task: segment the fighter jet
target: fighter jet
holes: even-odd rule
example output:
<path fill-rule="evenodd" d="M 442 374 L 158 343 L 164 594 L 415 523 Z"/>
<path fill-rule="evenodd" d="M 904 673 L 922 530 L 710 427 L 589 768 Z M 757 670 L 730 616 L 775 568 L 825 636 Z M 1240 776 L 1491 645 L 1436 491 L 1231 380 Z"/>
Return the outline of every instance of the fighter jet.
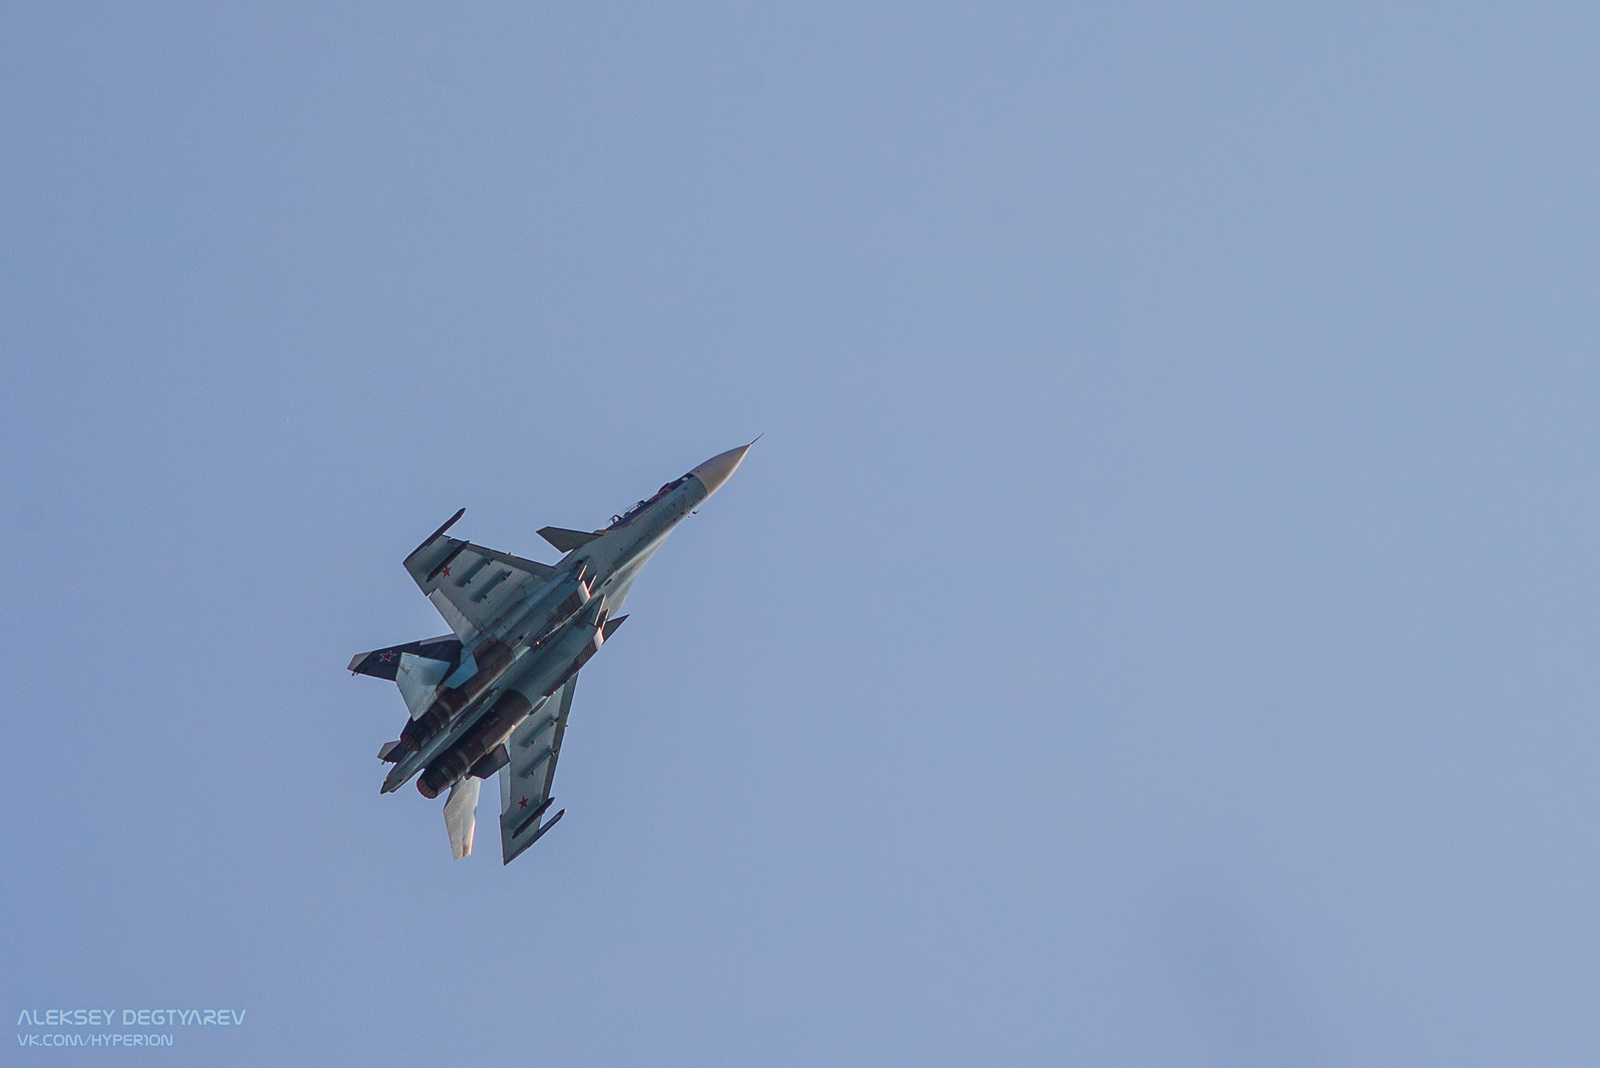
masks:
<path fill-rule="evenodd" d="M 349 664 L 350 672 L 395 681 L 411 715 L 399 738 L 382 746 L 378 758 L 392 766 L 380 790 L 389 794 L 416 776 L 419 793 L 431 800 L 448 790 L 444 817 L 454 857 L 471 854 L 481 781 L 499 772 L 502 862 L 508 864 L 552 828 L 566 810 L 542 821 L 553 800 L 551 789 L 579 671 L 627 618 L 618 613 L 639 571 L 675 527 L 729 479 L 751 446 L 747 445 L 718 454 L 592 532 L 546 526 L 537 533 L 565 556 L 553 567 L 446 536 L 466 510 L 462 508 L 405 559 L 404 567 L 451 627 L 451 634 L 357 654 Z"/>

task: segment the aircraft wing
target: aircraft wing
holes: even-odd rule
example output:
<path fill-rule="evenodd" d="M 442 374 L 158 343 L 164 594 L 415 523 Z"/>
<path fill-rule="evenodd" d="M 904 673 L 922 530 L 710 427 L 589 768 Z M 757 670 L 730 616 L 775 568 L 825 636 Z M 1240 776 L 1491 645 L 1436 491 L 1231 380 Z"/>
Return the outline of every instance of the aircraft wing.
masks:
<path fill-rule="evenodd" d="M 551 795 L 554 774 L 576 683 L 576 675 L 559 688 L 514 731 L 507 744 L 510 761 L 499 773 L 502 810 L 500 819 L 504 863 L 508 863 L 531 845 L 561 817 L 563 810 L 547 821 L 542 820 L 553 799 Z"/>
<path fill-rule="evenodd" d="M 514 605 L 525 603 L 555 570 L 551 566 L 445 536 L 445 530 L 461 516 L 460 512 L 406 558 L 405 568 L 461 640 L 469 643 Z"/>

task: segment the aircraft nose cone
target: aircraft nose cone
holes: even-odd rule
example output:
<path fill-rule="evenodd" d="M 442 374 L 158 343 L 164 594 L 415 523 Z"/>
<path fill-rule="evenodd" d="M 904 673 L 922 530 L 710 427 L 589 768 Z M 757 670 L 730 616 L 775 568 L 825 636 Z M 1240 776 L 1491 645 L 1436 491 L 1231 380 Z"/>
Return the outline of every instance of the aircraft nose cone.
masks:
<path fill-rule="evenodd" d="M 709 498 L 731 476 L 740 463 L 751 446 L 747 445 L 718 454 L 695 468 L 690 473 L 699 479 L 705 487 Z"/>

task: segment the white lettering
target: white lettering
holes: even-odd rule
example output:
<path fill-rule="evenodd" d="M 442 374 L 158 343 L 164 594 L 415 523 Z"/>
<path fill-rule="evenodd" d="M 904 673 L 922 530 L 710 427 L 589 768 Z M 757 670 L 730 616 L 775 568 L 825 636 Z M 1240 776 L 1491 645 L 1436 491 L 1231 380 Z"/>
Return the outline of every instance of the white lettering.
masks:
<path fill-rule="evenodd" d="M 16 1018 L 18 1028 L 39 1029 L 32 1034 L 18 1030 L 18 1045 L 88 1045 L 92 1044 L 143 1045 L 172 1044 L 172 1036 L 149 1035 L 142 1039 L 130 1033 L 114 1038 L 108 1035 L 97 1038 L 49 1030 L 57 1028 L 113 1028 L 119 1025 L 126 1027 L 219 1026 L 237 1027 L 244 1024 L 248 1010 L 223 1008 L 124 1008 L 119 1011 L 115 1008 L 20 1008 Z"/>

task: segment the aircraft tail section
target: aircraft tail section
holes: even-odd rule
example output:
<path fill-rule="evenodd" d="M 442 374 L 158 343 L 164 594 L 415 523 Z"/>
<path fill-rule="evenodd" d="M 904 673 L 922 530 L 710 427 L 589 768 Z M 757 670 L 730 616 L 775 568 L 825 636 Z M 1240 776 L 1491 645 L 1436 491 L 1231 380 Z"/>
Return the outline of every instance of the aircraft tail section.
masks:
<path fill-rule="evenodd" d="M 460 663 L 462 642 L 452 634 L 441 637 L 410 642 L 387 648 L 356 654 L 348 666 L 348 671 L 396 682 L 403 655 L 408 654 L 426 659 L 446 662 L 453 666 Z"/>
<path fill-rule="evenodd" d="M 471 854 L 475 830 L 475 815 L 481 787 L 481 779 L 468 775 L 453 786 L 444 809 L 444 817 L 454 859 L 462 859 Z"/>
<path fill-rule="evenodd" d="M 442 637 L 409 643 L 355 655 L 349 666 L 350 671 L 396 682 L 413 720 L 423 714 L 433 702 L 440 685 L 462 666 L 462 643 L 455 637 Z M 472 668 L 470 656 L 467 660 L 468 674 Z"/>

